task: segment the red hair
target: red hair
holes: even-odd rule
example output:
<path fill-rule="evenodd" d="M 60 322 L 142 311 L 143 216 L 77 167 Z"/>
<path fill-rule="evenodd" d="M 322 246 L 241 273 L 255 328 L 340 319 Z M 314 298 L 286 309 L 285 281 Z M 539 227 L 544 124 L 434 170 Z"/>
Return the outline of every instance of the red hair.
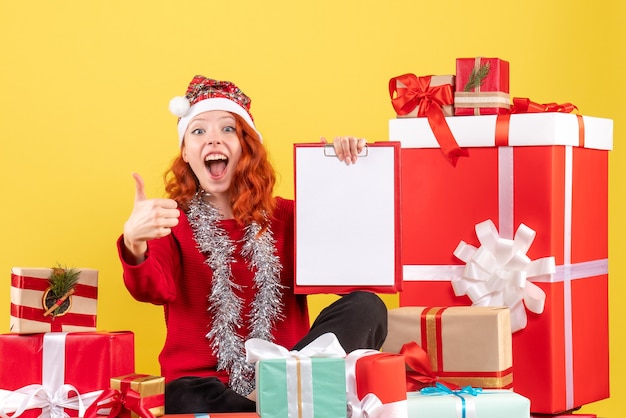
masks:
<path fill-rule="evenodd" d="M 267 228 L 269 221 L 266 217 L 271 215 L 275 207 L 275 201 L 273 197 L 273 190 L 276 179 L 274 170 L 269 161 L 265 148 L 262 144 L 258 135 L 239 115 L 232 114 L 236 120 L 236 132 L 242 148 L 242 154 L 235 170 L 235 174 L 231 185 L 232 207 L 234 218 L 240 223 L 246 225 L 254 221 L 261 226 L 263 231 Z M 185 212 L 188 208 L 188 204 L 198 190 L 199 182 L 188 163 L 183 160 L 181 152 L 173 161 L 171 166 L 164 176 L 166 192 L 169 198 L 174 199 Z"/>

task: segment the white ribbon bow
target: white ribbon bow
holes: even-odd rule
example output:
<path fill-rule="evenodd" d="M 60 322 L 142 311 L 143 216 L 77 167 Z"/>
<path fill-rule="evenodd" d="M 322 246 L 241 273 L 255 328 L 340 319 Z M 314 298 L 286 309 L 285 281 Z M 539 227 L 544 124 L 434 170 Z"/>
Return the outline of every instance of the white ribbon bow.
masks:
<path fill-rule="evenodd" d="M 251 338 L 245 342 L 246 354 L 246 360 L 250 363 L 255 363 L 260 360 L 279 359 L 295 357 L 302 358 L 322 357 L 329 358 L 343 358 L 347 355 L 336 337 L 333 333 L 327 333 L 320 336 L 299 351 L 294 350 L 290 351 L 283 347 L 274 343 L 258 338 Z"/>
<path fill-rule="evenodd" d="M 455 250 L 454 255 L 466 263 L 463 275 L 452 279 L 452 285 L 456 296 L 467 295 L 471 300 L 473 306 L 505 306 L 510 309 L 512 333 L 525 328 L 528 322 L 525 309 L 538 314 L 542 313 L 545 305 L 545 292 L 528 279 L 535 277 L 554 274 L 556 270 L 554 257 L 546 257 L 531 261 L 526 254 L 536 235 L 535 231 L 521 223 L 513 240 L 501 238 L 492 220 L 486 220 L 476 225 L 475 230 L 481 246 L 478 248 L 461 241 Z"/>
<path fill-rule="evenodd" d="M 362 398 L 364 399 L 359 399 L 357 393 L 356 370 L 356 362 L 361 358 L 369 355 L 380 354 L 379 351 L 367 349 L 361 349 L 350 352 L 346 358 L 346 377 L 348 408 L 348 418 L 379 418 L 384 409 L 382 401 L 373 393 L 369 393 Z"/>
<path fill-rule="evenodd" d="M 83 417 L 85 413 L 86 408 L 92 404 L 102 392 L 102 390 L 96 391 L 81 395 L 74 386 L 67 384 L 62 385 L 53 393 L 45 388 L 43 385 L 35 384 L 22 387 L 16 391 L 0 390 L 0 417 L 4 418 L 16 418 L 23 414 L 26 410 L 33 409 L 43 409 L 40 417 L 61 418 L 65 418 L 70 416 L 64 411 L 65 408 L 77 410 L 79 417 Z M 70 397 L 69 394 L 73 392 L 77 395 Z M 15 413 L 10 417 L 7 414 L 12 412 Z"/>

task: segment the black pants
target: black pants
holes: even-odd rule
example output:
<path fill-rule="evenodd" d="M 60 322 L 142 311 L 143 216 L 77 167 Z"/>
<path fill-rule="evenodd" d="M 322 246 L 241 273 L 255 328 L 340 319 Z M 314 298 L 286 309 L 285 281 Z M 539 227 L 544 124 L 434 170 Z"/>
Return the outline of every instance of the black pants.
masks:
<path fill-rule="evenodd" d="M 357 349 L 380 349 L 387 335 L 387 310 L 382 300 L 376 295 L 369 292 L 358 291 L 343 296 L 323 310 L 316 319 L 307 335 L 291 349 L 300 350 L 321 335 L 328 332 L 334 333 L 347 353 Z M 190 376 L 177 379 L 168 383 L 165 389 L 165 414 L 176 414 L 218 412 L 255 412 L 256 406 L 254 402 L 228 388 L 216 377 L 203 378 Z"/>

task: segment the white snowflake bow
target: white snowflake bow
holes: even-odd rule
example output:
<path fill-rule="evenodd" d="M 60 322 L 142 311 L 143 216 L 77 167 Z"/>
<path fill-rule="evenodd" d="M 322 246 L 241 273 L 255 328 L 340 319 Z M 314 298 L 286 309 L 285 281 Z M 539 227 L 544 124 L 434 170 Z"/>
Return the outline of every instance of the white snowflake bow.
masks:
<path fill-rule="evenodd" d="M 477 248 L 461 240 L 453 254 L 466 263 L 462 276 L 453 278 L 452 285 L 456 296 L 468 295 L 472 302 L 472 306 L 505 306 L 510 309 L 512 333 L 525 328 L 527 324 L 526 309 L 537 314 L 542 314 L 545 303 L 545 292 L 529 280 L 534 277 L 554 274 L 556 270 L 554 257 L 546 257 L 531 261 L 526 254 L 536 235 L 535 231 L 521 223 L 513 240 L 501 238 L 492 220 L 486 220 L 476 225 L 475 230 L 481 246 Z"/>

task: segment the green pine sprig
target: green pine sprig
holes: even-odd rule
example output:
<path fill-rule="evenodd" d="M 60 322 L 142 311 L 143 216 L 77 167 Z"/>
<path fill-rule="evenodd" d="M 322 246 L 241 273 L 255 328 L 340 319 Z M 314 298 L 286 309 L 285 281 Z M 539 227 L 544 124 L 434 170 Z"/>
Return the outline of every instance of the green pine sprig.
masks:
<path fill-rule="evenodd" d="M 469 92 L 483 84 L 485 78 L 489 75 L 490 69 L 490 62 L 485 63 L 481 65 L 480 64 L 478 68 L 474 67 L 469 77 L 468 81 L 464 87 L 464 92 Z"/>
<path fill-rule="evenodd" d="M 48 280 L 50 287 L 50 291 L 48 291 L 58 299 L 60 299 L 73 289 L 77 283 L 80 277 L 80 272 L 76 269 L 64 267 L 59 264 L 58 266 L 54 268 Z"/>

